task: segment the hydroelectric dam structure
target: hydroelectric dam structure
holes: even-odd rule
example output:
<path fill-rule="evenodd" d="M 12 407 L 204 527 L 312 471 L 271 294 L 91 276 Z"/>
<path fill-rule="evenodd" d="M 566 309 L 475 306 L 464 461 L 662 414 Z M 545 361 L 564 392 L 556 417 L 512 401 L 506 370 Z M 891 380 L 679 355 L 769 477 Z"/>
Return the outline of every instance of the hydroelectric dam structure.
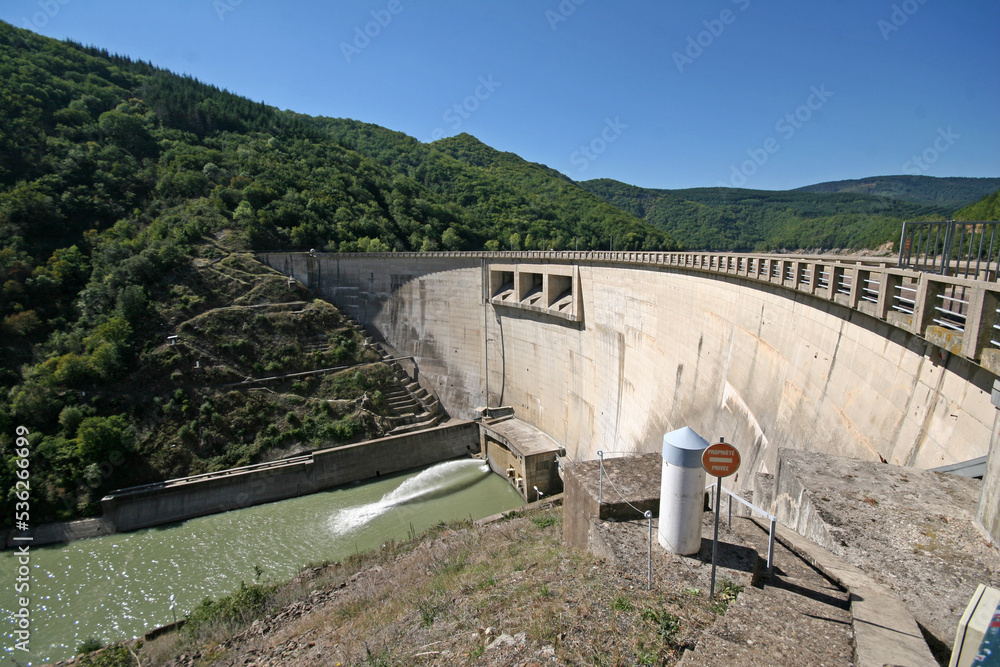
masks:
<path fill-rule="evenodd" d="M 996 438 L 1000 364 L 1000 287 L 994 275 L 960 278 L 897 267 L 895 258 L 844 259 L 767 254 L 543 251 L 537 252 L 376 253 L 360 254 L 264 252 L 259 259 L 340 307 L 404 356 L 412 356 L 419 375 L 453 417 L 475 418 L 479 407 L 511 406 L 517 418 L 539 429 L 566 450 L 571 462 L 595 458 L 599 449 L 607 454 L 659 452 L 665 433 L 687 425 L 710 438 L 724 437 L 739 448 L 744 461 L 733 486 L 751 488 L 755 472 L 774 473 L 779 447 L 934 469 L 987 457 Z M 995 540 L 1000 534 L 997 491 L 1000 457 L 987 460 L 977 520 Z"/>

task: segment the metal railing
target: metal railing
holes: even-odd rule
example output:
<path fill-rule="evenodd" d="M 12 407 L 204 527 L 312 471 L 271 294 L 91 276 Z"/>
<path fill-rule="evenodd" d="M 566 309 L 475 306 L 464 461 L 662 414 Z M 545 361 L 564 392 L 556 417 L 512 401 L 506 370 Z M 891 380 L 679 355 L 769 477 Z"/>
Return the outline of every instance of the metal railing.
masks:
<path fill-rule="evenodd" d="M 754 505 L 723 486 L 720 490 L 728 496 L 727 506 L 728 514 L 728 524 L 731 529 L 732 523 L 732 501 L 734 498 L 752 511 L 757 513 L 763 516 L 769 520 L 769 533 L 767 563 L 767 571 L 769 576 L 773 572 L 774 546 L 777 520 L 775 516 Z M 705 487 L 706 491 L 712 489 L 716 486 L 716 482 Z"/>
<path fill-rule="evenodd" d="M 766 284 L 851 308 L 939 345 L 942 339 L 938 329 L 961 336 L 948 339 L 949 350 L 1000 375 L 1000 336 L 996 311 L 1000 305 L 1000 233 L 992 234 L 999 223 L 963 223 L 954 225 L 951 255 L 942 252 L 947 229 L 945 223 L 906 223 L 903 248 L 898 257 L 839 257 L 696 252 L 544 251 L 484 252 L 319 253 L 313 258 L 341 262 L 395 262 L 407 258 L 437 262 L 443 257 L 456 262 L 556 262 L 691 271 L 708 275 L 736 276 L 749 280 L 749 285 Z M 313 289 L 319 286 L 320 274 L 306 262 L 288 262 L 289 255 L 308 253 L 259 253 L 264 262 L 291 271 Z M 958 261 L 959 249 L 965 254 Z"/>
<path fill-rule="evenodd" d="M 944 222 L 904 222 L 901 236 L 898 266 L 948 276 L 997 281 L 1000 273 L 1000 222 L 964 222 L 948 221 Z"/>

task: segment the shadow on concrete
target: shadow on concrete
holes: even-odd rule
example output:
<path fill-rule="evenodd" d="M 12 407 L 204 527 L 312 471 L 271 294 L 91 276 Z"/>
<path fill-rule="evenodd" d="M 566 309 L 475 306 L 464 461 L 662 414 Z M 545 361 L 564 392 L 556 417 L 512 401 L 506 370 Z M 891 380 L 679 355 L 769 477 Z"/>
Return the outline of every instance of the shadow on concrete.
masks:
<path fill-rule="evenodd" d="M 832 606 L 844 610 L 850 610 L 850 605 L 848 601 L 805 587 L 799 585 L 778 577 L 772 577 L 771 580 L 765 583 L 765 587 L 780 589 L 788 591 L 816 601 L 826 605 Z"/>
<path fill-rule="evenodd" d="M 752 574 L 756 569 L 758 556 L 757 551 L 752 548 L 727 542 L 720 537 L 718 545 L 717 562 L 718 567 L 723 567 Z M 713 540 L 703 537 L 700 550 L 694 557 L 709 565 L 712 561 Z"/>

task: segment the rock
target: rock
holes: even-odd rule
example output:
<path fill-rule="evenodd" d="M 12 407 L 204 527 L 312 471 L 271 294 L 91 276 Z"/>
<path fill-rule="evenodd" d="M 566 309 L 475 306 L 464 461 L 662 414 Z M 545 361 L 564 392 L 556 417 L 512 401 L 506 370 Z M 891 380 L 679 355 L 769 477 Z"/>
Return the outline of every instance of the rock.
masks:
<path fill-rule="evenodd" d="M 494 641 L 487 645 L 486 650 L 491 650 L 508 646 L 515 646 L 517 643 L 514 637 L 506 633 L 503 633 L 497 637 Z"/>
<path fill-rule="evenodd" d="M 504 633 L 500 635 L 486 647 L 486 650 L 508 646 L 514 647 L 517 646 L 524 646 L 526 643 L 526 632 L 521 632 L 514 635 Z"/>

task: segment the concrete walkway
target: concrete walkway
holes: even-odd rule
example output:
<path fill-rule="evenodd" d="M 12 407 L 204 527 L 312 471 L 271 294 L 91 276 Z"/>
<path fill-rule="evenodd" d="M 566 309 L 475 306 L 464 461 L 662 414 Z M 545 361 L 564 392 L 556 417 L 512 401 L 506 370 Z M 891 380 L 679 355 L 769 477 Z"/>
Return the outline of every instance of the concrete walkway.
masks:
<path fill-rule="evenodd" d="M 848 666 L 854 664 L 854 645 L 848 593 L 843 590 L 781 543 L 775 543 L 775 570 L 773 576 L 745 588 L 722 616 L 704 632 L 693 651 L 687 651 L 679 664 L 689 667 L 708 665 L 726 665 L 730 667 L 787 666 L 809 665 L 817 667 Z M 731 530 L 727 530 L 724 518 L 720 531 L 720 550 L 736 545 L 745 545 L 760 554 L 767 554 L 767 531 L 748 519 L 735 518 Z"/>
<path fill-rule="evenodd" d="M 788 529 L 780 530 L 779 540 L 782 545 L 791 549 L 850 592 L 850 601 L 856 645 L 856 663 L 858 667 L 881 667 L 886 664 L 913 667 L 937 667 L 938 663 L 934 658 L 916 622 L 902 601 L 845 560 Z"/>

